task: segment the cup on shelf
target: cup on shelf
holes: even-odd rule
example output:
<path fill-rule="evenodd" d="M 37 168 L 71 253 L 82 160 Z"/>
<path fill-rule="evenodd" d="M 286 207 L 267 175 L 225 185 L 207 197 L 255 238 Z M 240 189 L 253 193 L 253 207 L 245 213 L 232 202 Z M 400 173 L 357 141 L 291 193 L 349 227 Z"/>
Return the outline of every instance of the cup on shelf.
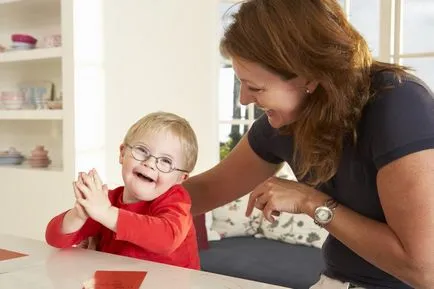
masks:
<path fill-rule="evenodd" d="M 54 35 L 45 36 L 43 40 L 43 47 L 45 48 L 60 47 L 62 44 L 62 39 L 60 34 L 52 34 Z"/>
<path fill-rule="evenodd" d="M 23 106 L 25 101 L 24 96 L 24 94 L 20 91 L 3 91 L 0 96 L 0 100 L 4 108 L 10 110 L 14 110 L 21 109 Z"/>
<path fill-rule="evenodd" d="M 32 103 L 34 104 L 35 109 L 47 109 L 48 107 L 48 100 L 44 98 L 45 97 L 41 94 L 37 95 L 33 95 L 32 99 Z"/>
<path fill-rule="evenodd" d="M 50 100 L 52 101 L 48 101 L 47 104 L 48 108 L 54 110 L 62 109 L 63 105 L 63 104 L 62 100 Z"/>

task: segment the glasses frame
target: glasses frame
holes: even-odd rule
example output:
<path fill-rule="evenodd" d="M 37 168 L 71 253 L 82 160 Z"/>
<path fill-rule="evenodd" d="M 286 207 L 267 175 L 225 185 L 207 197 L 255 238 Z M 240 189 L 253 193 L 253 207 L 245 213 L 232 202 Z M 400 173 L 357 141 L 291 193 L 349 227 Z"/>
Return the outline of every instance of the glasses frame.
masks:
<path fill-rule="evenodd" d="M 155 159 L 155 166 L 160 172 L 165 173 L 170 173 L 174 171 L 178 171 L 186 173 L 189 173 L 189 171 L 182 169 L 176 168 L 172 162 L 170 170 L 166 172 L 167 171 L 162 171 L 158 166 L 159 159 L 165 158 L 167 157 L 158 157 L 151 154 L 148 149 L 149 155 L 147 158 L 143 159 L 139 159 L 134 155 L 133 151 L 134 149 L 139 147 L 142 148 L 146 148 L 146 147 L 139 145 L 134 145 L 126 144 L 126 148 L 127 146 L 130 150 L 130 153 L 132 157 L 136 160 L 140 162 L 144 162 L 151 158 L 151 157 Z"/>

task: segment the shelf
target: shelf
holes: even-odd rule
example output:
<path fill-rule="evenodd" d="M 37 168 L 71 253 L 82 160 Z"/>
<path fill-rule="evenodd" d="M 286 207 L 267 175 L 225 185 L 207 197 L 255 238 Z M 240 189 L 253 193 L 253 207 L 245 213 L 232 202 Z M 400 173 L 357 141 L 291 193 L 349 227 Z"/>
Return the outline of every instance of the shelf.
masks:
<path fill-rule="evenodd" d="M 61 47 L 56 47 L 54 48 L 38 48 L 30 50 L 10 51 L 0 53 L 0 63 L 4 63 L 17 62 L 25 61 L 42 60 L 47 59 L 62 58 L 62 51 Z"/>
<path fill-rule="evenodd" d="M 22 0 L 0 0 L 0 4 L 7 4 L 16 2 L 20 2 Z"/>
<path fill-rule="evenodd" d="M 41 4 L 50 3 L 57 3 L 60 1 L 58 0 L 0 0 L 0 5 L 5 4 L 21 5 L 25 5 L 30 3 L 33 4 L 35 3 L 39 5 Z"/>
<path fill-rule="evenodd" d="M 45 168 L 34 168 L 24 162 L 24 164 L 18 165 L 0 165 L 0 175 L 2 170 L 15 170 L 18 172 L 22 171 L 25 172 L 38 172 L 45 173 L 47 172 L 60 173 L 63 171 L 62 167 L 56 166 L 51 165 Z"/>
<path fill-rule="evenodd" d="M 0 120 L 62 120 L 63 118 L 63 110 L 0 110 Z"/>

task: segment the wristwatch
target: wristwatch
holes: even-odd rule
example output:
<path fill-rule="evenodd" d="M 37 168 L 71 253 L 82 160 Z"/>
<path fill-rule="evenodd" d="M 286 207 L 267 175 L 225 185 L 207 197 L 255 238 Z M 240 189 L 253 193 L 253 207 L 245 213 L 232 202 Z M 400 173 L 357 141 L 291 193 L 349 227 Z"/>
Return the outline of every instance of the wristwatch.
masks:
<path fill-rule="evenodd" d="M 338 206 L 338 202 L 332 198 L 325 201 L 324 205 L 317 207 L 314 212 L 314 223 L 321 227 L 324 227 L 331 222 L 334 216 L 334 211 L 337 206 Z"/>

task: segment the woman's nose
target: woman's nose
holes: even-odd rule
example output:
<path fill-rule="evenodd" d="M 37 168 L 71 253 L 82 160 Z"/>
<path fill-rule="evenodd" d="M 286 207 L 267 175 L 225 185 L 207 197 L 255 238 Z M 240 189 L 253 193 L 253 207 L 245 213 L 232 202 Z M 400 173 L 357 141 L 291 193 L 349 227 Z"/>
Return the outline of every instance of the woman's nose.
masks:
<path fill-rule="evenodd" d="M 241 86 L 239 95 L 240 97 L 240 103 L 243 105 L 247 105 L 254 102 L 255 101 L 254 97 L 253 97 L 246 91 Z"/>

